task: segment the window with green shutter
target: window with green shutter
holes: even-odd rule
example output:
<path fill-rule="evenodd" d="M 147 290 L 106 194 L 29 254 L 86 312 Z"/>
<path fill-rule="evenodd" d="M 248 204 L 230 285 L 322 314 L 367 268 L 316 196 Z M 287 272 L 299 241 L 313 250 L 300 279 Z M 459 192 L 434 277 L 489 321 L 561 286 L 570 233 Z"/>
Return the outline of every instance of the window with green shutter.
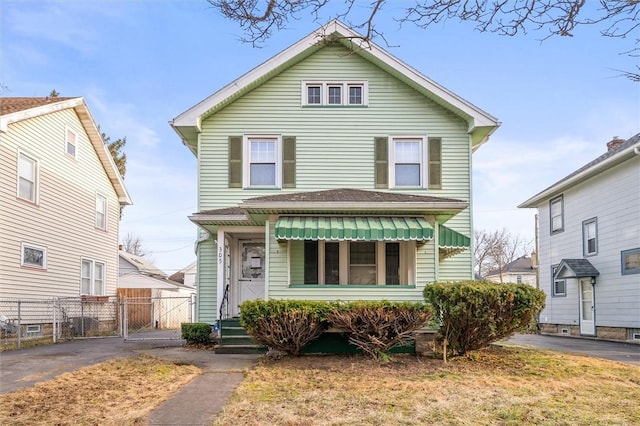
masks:
<path fill-rule="evenodd" d="M 282 177 L 283 188 L 296 188 L 296 137 L 292 136 L 284 136 L 283 139 L 283 179 Z"/>
<path fill-rule="evenodd" d="M 228 147 L 229 163 L 228 182 L 229 188 L 242 188 L 242 172 L 243 166 L 242 162 L 243 140 L 242 136 L 230 136 L 228 139 Z"/>
<path fill-rule="evenodd" d="M 428 174 L 429 178 L 428 189 L 441 189 L 442 185 L 442 171 L 441 148 L 441 138 L 430 137 L 428 140 L 428 161 L 429 165 Z"/>
<path fill-rule="evenodd" d="M 375 153 L 374 152 L 375 171 L 375 188 L 388 188 L 388 137 L 374 137 Z"/>

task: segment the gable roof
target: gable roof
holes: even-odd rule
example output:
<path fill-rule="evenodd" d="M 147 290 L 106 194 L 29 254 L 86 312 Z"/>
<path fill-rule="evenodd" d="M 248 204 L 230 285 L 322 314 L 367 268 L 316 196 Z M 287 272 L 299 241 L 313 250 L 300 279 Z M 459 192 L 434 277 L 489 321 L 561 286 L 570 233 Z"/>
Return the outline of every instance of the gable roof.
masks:
<path fill-rule="evenodd" d="M 167 278 L 167 274 L 148 261 L 142 257 L 120 250 L 119 253 L 119 257 L 124 260 L 131 264 L 140 274 L 166 279 Z"/>
<path fill-rule="evenodd" d="M 640 154 L 640 133 L 639 133 L 630 138 L 613 150 L 608 151 L 542 191 L 520 204 L 518 208 L 535 208 L 541 202 L 554 197 L 558 195 L 567 189 L 580 183 L 592 177 Z"/>
<path fill-rule="evenodd" d="M 9 124 L 67 109 L 73 109 L 76 113 L 109 179 L 117 194 L 120 205 L 131 205 L 132 201 L 125 186 L 122 178 L 89 110 L 87 105 L 82 97 L 0 97 L 0 132 L 7 132 Z"/>
<path fill-rule="evenodd" d="M 556 270 L 553 278 L 571 278 L 594 277 L 599 276 L 599 271 L 586 259 L 562 259 Z"/>
<path fill-rule="evenodd" d="M 472 138 L 472 146 L 474 150 L 487 140 L 500 124 L 496 118 L 430 79 L 375 44 L 362 42 L 362 36 L 337 20 L 333 20 L 232 82 L 173 119 L 170 124 L 179 135 L 185 145 L 195 153 L 195 148 L 188 143 L 195 140 L 196 135 L 200 132 L 202 120 L 267 81 L 274 76 L 322 48 L 329 41 L 337 42 L 394 76 L 419 92 L 467 121 L 469 132 Z"/>
<path fill-rule="evenodd" d="M 511 273 L 519 274 L 520 273 L 535 273 L 535 270 L 533 266 L 531 257 L 526 256 L 522 256 L 505 265 L 502 269 L 502 274 Z M 500 275 L 500 271 L 498 269 L 494 269 L 489 271 L 486 276 Z"/>

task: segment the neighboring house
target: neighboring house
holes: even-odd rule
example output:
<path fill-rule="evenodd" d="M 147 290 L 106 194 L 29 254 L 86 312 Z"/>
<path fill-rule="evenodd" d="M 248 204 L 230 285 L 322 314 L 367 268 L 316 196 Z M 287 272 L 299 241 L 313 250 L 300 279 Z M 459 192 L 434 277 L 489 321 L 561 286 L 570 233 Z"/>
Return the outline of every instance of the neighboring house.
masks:
<path fill-rule="evenodd" d="M 536 255 L 533 252 L 531 257 L 526 256 L 522 256 L 507 264 L 501 270 L 497 269 L 490 270 L 484 277 L 487 280 L 500 283 L 524 283 L 536 287 L 536 273 L 537 267 L 534 260 Z"/>
<path fill-rule="evenodd" d="M 118 247 L 120 207 L 132 203 L 120 175 L 83 98 L 4 98 L 0 99 L 0 253 L 0 298 L 32 298 L 47 299 L 57 297 L 107 296 L 116 294 L 118 270 Z"/>
<path fill-rule="evenodd" d="M 152 297 L 190 296 L 191 294 L 195 294 L 195 288 L 170 279 L 167 274 L 145 259 L 140 256 L 133 255 L 122 250 L 119 251 L 119 274 L 118 285 L 119 293 L 129 296 L 135 293 L 137 296 Z M 124 292 L 119 289 L 144 289 L 144 291 L 132 292 Z"/>
<path fill-rule="evenodd" d="M 547 293 L 546 306 L 539 318 L 544 333 L 591 336 L 600 338 L 640 342 L 640 133 L 625 141 L 617 138 L 607 144 L 609 151 L 521 204 L 520 208 L 537 208 L 539 219 L 539 287 Z"/>
<path fill-rule="evenodd" d="M 437 280 L 457 280 L 473 278 L 471 205 L 471 155 L 499 126 L 497 119 L 444 88 L 379 47 L 361 43 L 357 34 L 338 21 L 332 21 L 176 117 L 171 124 L 186 146 L 198 157 L 199 212 L 189 218 L 201 228 L 197 244 L 199 321 L 212 322 L 222 317 L 239 315 L 238 305 L 250 299 L 302 299 L 331 300 L 384 299 L 400 301 L 423 301 L 423 287 Z"/>
<path fill-rule="evenodd" d="M 184 268 L 168 277 L 169 279 L 183 284 L 187 286 L 195 288 L 197 285 L 196 273 L 197 269 L 197 264 L 195 261 L 190 264 Z"/>

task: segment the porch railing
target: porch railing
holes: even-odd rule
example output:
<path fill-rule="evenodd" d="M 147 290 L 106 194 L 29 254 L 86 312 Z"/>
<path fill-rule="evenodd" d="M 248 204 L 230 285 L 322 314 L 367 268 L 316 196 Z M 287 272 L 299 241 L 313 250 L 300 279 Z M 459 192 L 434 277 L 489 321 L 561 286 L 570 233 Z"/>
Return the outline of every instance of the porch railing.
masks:
<path fill-rule="evenodd" d="M 226 284 L 219 312 L 218 319 L 218 330 L 220 333 L 222 324 L 222 320 L 229 317 L 228 307 L 229 303 L 229 294 L 230 284 Z"/>

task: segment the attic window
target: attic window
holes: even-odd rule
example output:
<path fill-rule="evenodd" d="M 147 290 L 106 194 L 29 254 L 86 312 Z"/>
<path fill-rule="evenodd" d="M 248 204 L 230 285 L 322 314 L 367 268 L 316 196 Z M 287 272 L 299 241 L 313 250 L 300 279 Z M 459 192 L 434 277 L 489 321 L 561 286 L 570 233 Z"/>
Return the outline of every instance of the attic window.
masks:
<path fill-rule="evenodd" d="M 368 103 L 368 81 L 302 81 L 302 106 L 366 106 Z"/>

